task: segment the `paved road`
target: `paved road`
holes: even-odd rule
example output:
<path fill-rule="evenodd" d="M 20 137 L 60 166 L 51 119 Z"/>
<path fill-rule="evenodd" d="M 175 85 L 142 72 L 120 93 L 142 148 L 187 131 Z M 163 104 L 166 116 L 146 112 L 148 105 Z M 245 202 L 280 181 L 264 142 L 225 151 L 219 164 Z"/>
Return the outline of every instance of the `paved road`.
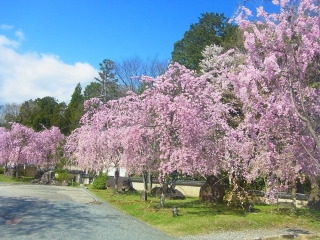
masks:
<path fill-rule="evenodd" d="M 110 239 L 115 240 L 119 239 L 146 240 L 169 240 L 174 238 L 163 233 L 149 226 L 142 222 L 119 211 L 107 204 L 97 204 L 92 195 L 83 189 L 78 188 L 36 185 L 29 185 L 9 183 L 0 183 L 0 239 L 6 240 L 15 239 L 23 240 L 26 239 L 51 239 Z"/>

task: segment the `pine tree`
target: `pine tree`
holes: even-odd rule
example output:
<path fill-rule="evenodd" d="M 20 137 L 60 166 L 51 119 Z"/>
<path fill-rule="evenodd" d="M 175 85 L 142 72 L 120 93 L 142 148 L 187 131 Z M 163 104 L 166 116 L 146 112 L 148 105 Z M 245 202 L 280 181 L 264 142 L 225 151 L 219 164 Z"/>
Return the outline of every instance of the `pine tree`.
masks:
<path fill-rule="evenodd" d="M 67 108 L 67 113 L 69 121 L 69 131 L 71 131 L 75 129 L 79 126 L 79 122 L 84 112 L 83 108 L 84 98 L 82 94 L 82 88 L 80 83 L 78 83 L 71 97 L 71 100 Z"/>
<path fill-rule="evenodd" d="M 99 74 L 100 78 L 95 78 L 95 79 L 100 85 L 100 96 L 98 96 L 101 100 L 101 101 L 105 103 L 110 100 L 113 100 L 119 98 L 121 94 L 120 93 L 114 71 L 114 62 L 108 59 L 104 59 L 102 63 L 99 64 L 101 72 L 99 72 Z"/>

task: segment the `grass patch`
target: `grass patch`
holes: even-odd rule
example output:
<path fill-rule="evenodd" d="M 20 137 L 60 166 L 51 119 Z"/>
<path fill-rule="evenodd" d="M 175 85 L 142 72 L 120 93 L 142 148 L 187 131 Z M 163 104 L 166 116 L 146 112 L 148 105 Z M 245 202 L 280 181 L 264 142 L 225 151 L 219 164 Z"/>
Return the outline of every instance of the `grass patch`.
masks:
<path fill-rule="evenodd" d="M 20 182 L 22 181 L 18 181 L 20 180 L 14 177 L 5 177 L 4 174 L 0 174 L 0 182 Z"/>
<path fill-rule="evenodd" d="M 223 204 L 205 204 L 199 201 L 198 198 L 187 198 L 184 200 L 165 200 L 165 208 L 159 208 L 159 199 L 149 196 L 147 202 L 140 201 L 140 192 L 126 192 L 125 194 L 119 193 L 115 195 L 111 190 L 98 190 L 89 188 L 90 191 L 103 200 L 120 209 L 126 213 L 143 221 L 173 236 L 181 236 L 206 234 L 217 231 L 229 231 L 252 230 L 262 228 L 266 229 L 285 228 L 290 228 L 301 229 L 311 231 L 319 231 L 320 221 L 320 212 L 307 209 L 298 209 L 294 212 L 289 210 L 284 212 L 278 211 L 276 206 L 259 205 L 255 206 L 254 211 L 250 213 L 237 209 L 233 209 Z M 172 210 L 173 206 L 177 206 L 179 211 L 179 217 L 173 217 Z"/>
<path fill-rule="evenodd" d="M 35 178 L 31 177 L 20 176 L 18 180 L 24 182 L 29 182 Z"/>
<path fill-rule="evenodd" d="M 19 178 L 13 177 L 7 177 L 3 175 L 5 174 L 0 174 L 0 182 L 13 182 L 24 183 L 28 183 L 35 178 L 32 177 L 30 177 L 20 176 Z"/>
<path fill-rule="evenodd" d="M 70 181 L 68 186 L 77 188 L 80 187 L 80 183 L 76 182 L 71 182 L 70 184 Z"/>

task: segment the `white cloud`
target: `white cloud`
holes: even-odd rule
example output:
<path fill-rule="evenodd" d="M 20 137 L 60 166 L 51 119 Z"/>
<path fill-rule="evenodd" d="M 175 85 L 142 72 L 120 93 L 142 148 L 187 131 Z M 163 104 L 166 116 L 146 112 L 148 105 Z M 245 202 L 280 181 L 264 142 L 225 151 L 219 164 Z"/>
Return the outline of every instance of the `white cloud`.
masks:
<path fill-rule="evenodd" d="M 51 96 L 57 98 L 60 102 L 64 101 L 68 102 L 70 99 L 76 85 L 79 81 L 83 87 L 98 75 L 97 70 L 87 63 L 81 63 L 79 62 L 72 65 L 66 64 L 61 61 L 58 56 L 50 54 L 41 54 L 34 52 L 19 53 L 16 48 L 18 48 L 20 43 L 9 39 L 6 36 L 0 35 L 0 93 L 0 104 L 9 103 L 21 103 L 30 99 L 41 98 L 47 96 Z"/>
<path fill-rule="evenodd" d="M 13 25 L 1 24 L 0 27 L 0 29 L 5 30 L 11 30 L 13 27 Z"/>
<path fill-rule="evenodd" d="M 15 48 L 19 47 L 20 46 L 20 42 L 13 40 L 11 40 L 6 37 L 2 35 L 0 35 L 0 47 L 2 50 L 2 47 Z"/>
<path fill-rule="evenodd" d="M 15 32 L 15 36 L 17 36 L 20 41 L 24 40 L 24 35 L 22 31 L 20 30 L 19 30 Z"/>

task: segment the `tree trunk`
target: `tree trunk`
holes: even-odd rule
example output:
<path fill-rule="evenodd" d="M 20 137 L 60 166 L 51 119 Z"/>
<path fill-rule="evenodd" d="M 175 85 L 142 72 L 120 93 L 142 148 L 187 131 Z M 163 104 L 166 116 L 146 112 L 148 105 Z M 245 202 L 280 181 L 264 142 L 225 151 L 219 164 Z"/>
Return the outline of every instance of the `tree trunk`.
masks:
<path fill-rule="evenodd" d="M 143 201 L 147 201 L 147 181 L 148 175 L 146 171 L 143 171 L 142 177 L 143 181 L 143 191 L 142 191 L 140 199 Z"/>
<path fill-rule="evenodd" d="M 148 178 L 148 173 L 145 171 L 144 170 L 142 175 L 143 181 L 143 187 L 145 191 L 147 191 L 147 187 L 148 183 L 147 184 Z"/>
<path fill-rule="evenodd" d="M 306 123 L 306 126 L 309 131 L 310 134 L 313 139 L 318 150 L 319 153 L 320 151 L 320 140 L 315 130 L 312 125 L 310 120 L 308 117 L 308 116 L 302 114 L 298 109 L 297 104 L 294 98 L 293 88 L 292 86 L 293 84 L 291 80 L 290 83 L 290 98 L 293 105 L 295 111 L 297 115 L 302 121 Z M 311 158 L 312 158 L 317 166 L 320 167 L 320 162 L 319 164 L 318 159 L 314 158 L 305 146 L 302 143 L 302 145 Z"/>
<path fill-rule="evenodd" d="M 160 200 L 160 204 L 159 205 L 161 208 L 164 207 L 165 200 L 165 196 L 163 192 L 161 194 Z"/>
<path fill-rule="evenodd" d="M 115 182 L 114 180 L 114 193 L 115 195 L 118 191 L 118 186 L 119 172 L 118 167 L 115 171 L 114 178 Z"/>
<path fill-rule="evenodd" d="M 152 189 L 152 175 L 151 171 L 148 171 L 148 186 L 147 187 L 148 191 L 151 191 Z"/>
<path fill-rule="evenodd" d="M 162 191 L 160 199 L 160 207 L 164 207 L 165 199 L 165 197 L 168 192 L 168 178 L 165 176 L 162 186 Z"/>
<path fill-rule="evenodd" d="M 291 189 L 293 203 L 293 207 L 296 208 L 296 186 L 293 186 L 292 191 Z"/>
<path fill-rule="evenodd" d="M 5 163 L 4 172 L 4 176 L 6 176 L 7 168 L 7 162 Z"/>
<path fill-rule="evenodd" d="M 19 175 L 18 166 L 15 166 L 15 172 L 16 178 L 19 178 Z"/>
<path fill-rule="evenodd" d="M 129 186 L 130 184 L 129 188 L 130 192 L 133 188 L 133 185 L 131 179 L 131 175 L 129 174 L 128 176 Z"/>

